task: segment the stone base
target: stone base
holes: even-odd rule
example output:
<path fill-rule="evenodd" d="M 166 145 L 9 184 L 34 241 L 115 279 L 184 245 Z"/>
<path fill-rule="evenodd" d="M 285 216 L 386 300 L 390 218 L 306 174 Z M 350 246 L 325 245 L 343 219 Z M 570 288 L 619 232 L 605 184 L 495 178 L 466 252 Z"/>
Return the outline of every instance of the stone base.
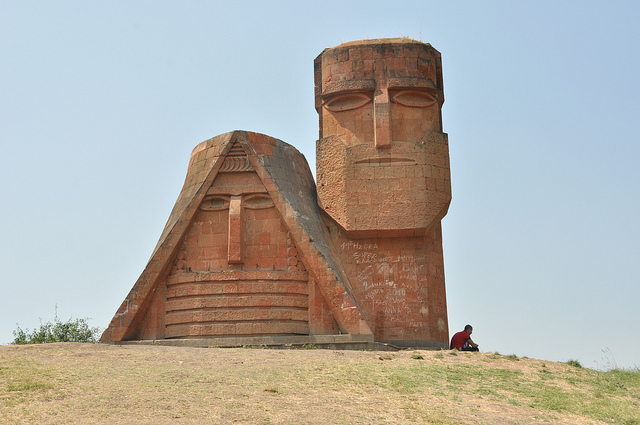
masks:
<path fill-rule="evenodd" d="M 438 350 L 447 347 L 442 344 L 431 341 L 401 341 L 400 346 L 395 342 L 377 342 L 373 340 L 373 335 L 347 335 L 275 336 L 241 337 L 195 338 L 185 338 L 107 342 L 116 345 L 152 345 L 175 346 L 206 348 L 234 348 L 241 347 L 287 349 L 321 349 L 344 350 L 389 351 L 398 351 L 402 349 L 415 348 L 426 350 Z"/>
<path fill-rule="evenodd" d="M 445 350 L 449 349 L 449 345 L 438 341 L 424 340 L 395 340 L 393 341 L 380 341 L 377 343 L 387 344 L 391 344 L 401 349 L 409 349 L 411 348 L 415 349 L 430 350 L 439 350 L 443 349 Z"/>

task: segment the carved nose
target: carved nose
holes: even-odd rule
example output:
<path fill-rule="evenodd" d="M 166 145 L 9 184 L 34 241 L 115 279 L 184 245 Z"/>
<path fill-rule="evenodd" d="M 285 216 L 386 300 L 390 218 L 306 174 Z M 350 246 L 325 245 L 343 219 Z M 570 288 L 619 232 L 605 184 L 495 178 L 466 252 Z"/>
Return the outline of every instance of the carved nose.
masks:
<path fill-rule="evenodd" d="M 228 263 L 233 264 L 238 264 L 243 262 L 243 251 L 244 243 L 243 230 L 244 226 L 242 202 L 241 196 L 232 196 L 230 200 L 229 209 L 228 238 Z"/>
<path fill-rule="evenodd" d="M 378 148 L 383 148 L 390 147 L 391 143 L 391 130 L 390 109 L 390 105 L 388 89 L 384 88 L 376 91 L 374 98 L 374 136 L 375 146 Z"/>

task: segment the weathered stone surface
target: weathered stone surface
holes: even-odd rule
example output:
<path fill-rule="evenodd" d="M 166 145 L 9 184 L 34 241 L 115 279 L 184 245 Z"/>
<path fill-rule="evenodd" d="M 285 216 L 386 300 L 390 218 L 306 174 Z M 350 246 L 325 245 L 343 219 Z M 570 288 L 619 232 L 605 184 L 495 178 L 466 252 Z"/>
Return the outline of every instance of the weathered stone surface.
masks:
<path fill-rule="evenodd" d="M 347 43 L 324 51 L 315 59 L 315 84 L 316 106 L 320 119 L 320 135 L 316 151 L 318 204 L 328 217 L 326 221 L 341 262 L 347 275 L 355 298 L 377 341 L 389 341 L 401 345 L 431 345 L 435 342 L 446 346 L 448 334 L 442 248 L 441 221 L 448 209 L 451 193 L 447 134 L 442 133 L 441 108 L 444 101 L 440 53 L 427 44 L 405 39 L 390 39 Z"/>
<path fill-rule="evenodd" d="M 451 197 L 447 136 L 442 131 L 440 108 L 444 102 L 440 54 L 429 45 L 404 38 L 347 43 L 324 51 L 315 61 L 316 108 L 320 117 L 320 138 L 317 143 L 317 186 L 303 157 L 294 147 L 266 135 L 235 130 L 198 144 L 191 156 L 185 183 L 149 263 L 102 336 L 102 341 L 277 337 L 301 335 L 358 335 L 399 345 L 446 346 L 448 338 L 440 219 L 446 214 Z"/>

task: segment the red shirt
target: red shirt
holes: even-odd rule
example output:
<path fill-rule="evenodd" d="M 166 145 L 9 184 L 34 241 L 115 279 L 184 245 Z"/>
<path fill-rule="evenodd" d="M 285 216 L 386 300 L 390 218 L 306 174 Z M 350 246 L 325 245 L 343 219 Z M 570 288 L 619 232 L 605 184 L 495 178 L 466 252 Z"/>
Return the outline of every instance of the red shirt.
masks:
<path fill-rule="evenodd" d="M 465 331 L 460 331 L 453 335 L 450 345 L 450 349 L 457 349 L 459 350 L 464 347 L 465 343 L 470 339 L 470 334 Z"/>

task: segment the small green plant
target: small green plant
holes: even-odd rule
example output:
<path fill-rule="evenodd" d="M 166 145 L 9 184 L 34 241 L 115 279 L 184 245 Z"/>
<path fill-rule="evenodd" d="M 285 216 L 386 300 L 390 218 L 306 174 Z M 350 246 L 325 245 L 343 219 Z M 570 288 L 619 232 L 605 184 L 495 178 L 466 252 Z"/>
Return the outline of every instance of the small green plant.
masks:
<path fill-rule="evenodd" d="M 577 368 L 581 368 L 583 367 L 579 361 L 574 359 L 570 359 L 565 363 L 571 366 L 573 366 Z"/>
<path fill-rule="evenodd" d="M 517 361 L 521 360 L 514 354 L 509 355 L 505 356 L 505 358 L 513 361 Z"/>
<path fill-rule="evenodd" d="M 17 345 L 28 344 L 35 344 L 59 342 L 73 342 L 94 343 L 98 342 L 101 334 L 101 329 L 98 327 L 90 327 L 88 323 L 89 318 L 79 319 L 70 318 L 67 322 L 60 321 L 56 314 L 53 322 L 40 323 L 40 329 L 35 329 L 31 332 L 28 328 L 23 330 L 18 324 L 17 329 L 13 331 L 14 339 L 11 344 Z"/>
<path fill-rule="evenodd" d="M 425 358 L 419 353 L 414 353 L 411 355 L 411 359 L 415 359 L 420 360 Z"/>

